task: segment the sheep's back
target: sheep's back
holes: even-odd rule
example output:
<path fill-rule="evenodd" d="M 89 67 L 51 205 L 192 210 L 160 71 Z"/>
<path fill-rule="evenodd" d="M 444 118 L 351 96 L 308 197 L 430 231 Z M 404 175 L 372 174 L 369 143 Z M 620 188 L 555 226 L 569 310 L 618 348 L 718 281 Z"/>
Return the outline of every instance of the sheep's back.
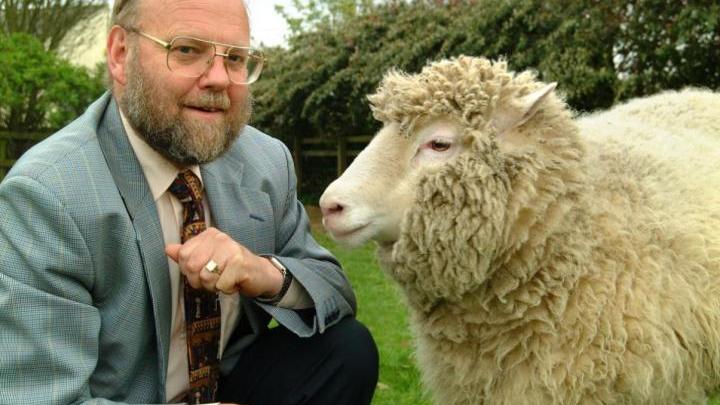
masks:
<path fill-rule="evenodd" d="M 720 229 L 720 94 L 697 90 L 687 90 L 680 92 L 668 92 L 642 99 L 638 99 L 605 112 L 584 117 L 578 120 L 580 131 L 588 145 L 588 169 L 595 196 L 608 203 L 627 203 L 635 222 L 659 221 L 678 222 L 686 226 L 688 217 L 701 217 L 706 223 L 713 223 Z M 644 211 L 652 214 L 652 218 L 638 216 Z"/>
<path fill-rule="evenodd" d="M 622 313 L 625 330 L 643 330 L 642 335 L 629 333 L 625 345 L 630 352 L 646 353 L 635 361 L 625 358 L 627 375 L 643 375 L 642 366 L 664 375 L 666 386 L 686 378 L 686 386 L 718 383 L 718 373 L 708 373 L 702 363 L 714 361 L 720 356 L 720 314 L 716 311 L 720 304 L 720 95 L 698 90 L 687 90 L 682 92 L 670 92 L 647 98 L 635 100 L 611 110 L 577 119 L 580 131 L 587 144 L 587 167 L 589 184 L 588 203 L 591 210 L 592 234 L 599 246 L 592 258 L 595 267 L 606 272 L 616 268 L 616 284 L 620 286 L 613 301 Z M 643 386 L 639 381 L 625 382 L 632 387 Z M 653 348 L 649 353 L 639 349 L 644 346 Z"/>

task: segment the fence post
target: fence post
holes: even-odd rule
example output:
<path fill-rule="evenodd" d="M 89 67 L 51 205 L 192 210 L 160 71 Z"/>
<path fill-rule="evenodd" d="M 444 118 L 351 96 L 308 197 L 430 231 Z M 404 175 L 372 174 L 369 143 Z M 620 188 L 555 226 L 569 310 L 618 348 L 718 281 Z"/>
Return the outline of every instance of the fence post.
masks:
<path fill-rule="evenodd" d="M 337 177 L 340 177 L 347 167 L 347 140 L 342 136 L 338 136 L 337 141 Z"/>
<path fill-rule="evenodd" d="M 293 157 L 295 169 L 296 179 L 297 181 L 296 190 L 299 195 L 302 182 L 302 152 L 301 154 L 302 138 L 298 135 L 294 135 L 293 140 Z"/>

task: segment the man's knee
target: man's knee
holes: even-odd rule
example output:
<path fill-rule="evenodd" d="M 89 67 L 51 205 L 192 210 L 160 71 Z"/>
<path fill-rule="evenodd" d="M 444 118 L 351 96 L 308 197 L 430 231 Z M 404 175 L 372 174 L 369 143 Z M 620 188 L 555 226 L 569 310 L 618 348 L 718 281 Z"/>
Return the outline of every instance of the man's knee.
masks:
<path fill-rule="evenodd" d="M 319 334 L 306 338 L 300 338 L 281 326 L 269 331 L 265 337 L 260 339 L 243 354 L 234 370 L 221 381 L 219 398 L 225 402 L 250 403 L 301 403 L 366 405 L 370 403 L 377 383 L 379 358 L 376 345 L 369 331 L 363 324 L 352 318 L 346 318 Z"/>
<path fill-rule="evenodd" d="M 369 382 L 376 382 L 378 377 L 379 357 L 376 344 L 368 329 L 361 323 L 354 318 L 345 318 L 325 331 L 326 336 L 333 342 L 334 352 L 334 356 L 345 365 L 347 371 L 353 379 L 365 379 Z"/>

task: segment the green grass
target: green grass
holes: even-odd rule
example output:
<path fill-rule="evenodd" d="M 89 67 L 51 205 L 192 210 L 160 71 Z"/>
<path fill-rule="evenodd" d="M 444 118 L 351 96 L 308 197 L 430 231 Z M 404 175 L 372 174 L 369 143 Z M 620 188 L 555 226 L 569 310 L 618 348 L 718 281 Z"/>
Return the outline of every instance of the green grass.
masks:
<path fill-rule="evenodd" d="M 315 236 L 319 243 L 331 250 L 341 262 L 357 296 L 358 306 L 357 318 L 369 328 L 378 346 L 380 357 L 380 370 L 379 383 L 372 403 L 376 405 L 431 404 L 421 387 L 419 375 L 413 356 L 413 344 L 407 321 L 407 311 L 398 290 L 391 280 L 379 269 L 374 256 L 374 248 L 371 243 L 360 248 L 350 249 L 339 246 L 321 232 L 315 232 Z"/>

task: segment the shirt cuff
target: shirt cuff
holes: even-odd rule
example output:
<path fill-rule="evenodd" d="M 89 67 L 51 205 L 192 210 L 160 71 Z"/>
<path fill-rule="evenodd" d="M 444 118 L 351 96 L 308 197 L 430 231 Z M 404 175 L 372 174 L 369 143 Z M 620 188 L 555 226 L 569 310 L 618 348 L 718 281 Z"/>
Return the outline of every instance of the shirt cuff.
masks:
<path fill-rule="evenodd" d="M 271 259 L 277 262 L 272 264 L 276 267 L 290 278 L 290 284 L 285 292 L 282 296 L 279 301 L 274 302 L 277 298 L 266 299 L 261 297 L 256 297 L 256 300 L 261 303 L 288 309 L 304 309 L 314 307 L 314 302 L 307 291 L 292 275 L 291 271 L 275 256 L 262 254 L 259 256 Z"/>
<path fill-rule="evenodd" d="M 290 286 L 284 297 L 275 305 L 279 307 L 291 309 L 304 309 L 313 307 L 314 304 L 309 294 L 303 286 L 294 277 Z"/>

